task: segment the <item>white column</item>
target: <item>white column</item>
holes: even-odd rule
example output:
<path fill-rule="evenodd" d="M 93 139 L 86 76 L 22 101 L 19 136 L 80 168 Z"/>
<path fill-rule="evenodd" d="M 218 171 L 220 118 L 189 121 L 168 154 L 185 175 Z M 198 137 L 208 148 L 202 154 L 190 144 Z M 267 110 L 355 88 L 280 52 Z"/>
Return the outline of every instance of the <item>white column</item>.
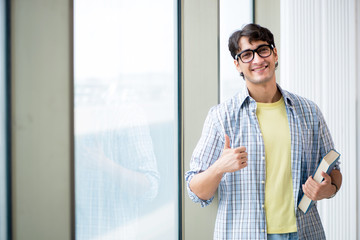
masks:
<path fill-rule="evenodd" d="M 34 239 L 39 240 L 65 240 L 74 239 L 73 229 L 74 225 L 73 211 L 73 159 L 72 144 L 73 134 L 72 101 L 73 97 L 72 82 L 72 58 L 72 0 L 37 0 L 31 1 L 17 0 L 11 2 L 11 75 L 12 144 L 12 214 L 13 240 L 20 240 Z"/>
<path fill-rule="evenodd" d="M 182 0 L 182 87 L 182 124 L 183 128 L 182 133 L 182 153 L 184 158 L 183 163 L 183 172 L 188 172 L 190 159 L 197 142 L 199 140 L 205 119 L 210 107 L 218 103 L 218 44 L 218 0 Z M 201 208 L 199 204 L 193 203 L 188 196 L 184 183 L 183 192 L 183 234 L 182 239 L 186 240 L 191 239 L 212 239 L 213 235 L 218 204 L 216 199 L 209 207 Z"/>
<path fill-rule="evenodd" d="M 336 197 L 330 200 L 319 201 L 319 208 L 326 234 L 328 239 L 356 239 L 357 233 L 357 218 L 356 213 L 359 206 L 357 195 L 357 186 L 356 181 L 357 171 L 357 129 L 360 125 L 356 120 L 357 114 L 356 96 L 360 96 L 356 89 L 356 69 L 358 65 L 356 55 L 356 0 L 324 0 L 320 1 L 306 0 L 301 1 L 295 0 L 281 0 L 281 53 L 279 63 L 281 67 L 281 85 L 286 89 L 315 101 L 321 108 L 333 137 L 336 149 L 341 153 L 341 169 L 343 176 L 343 182 L 341 190 Z"/>

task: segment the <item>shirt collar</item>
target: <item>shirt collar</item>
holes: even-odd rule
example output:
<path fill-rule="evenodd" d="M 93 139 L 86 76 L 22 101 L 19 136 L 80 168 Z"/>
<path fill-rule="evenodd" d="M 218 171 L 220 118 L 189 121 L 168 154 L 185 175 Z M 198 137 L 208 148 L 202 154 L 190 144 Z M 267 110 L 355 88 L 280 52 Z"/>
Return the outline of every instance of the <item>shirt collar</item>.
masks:
<path fill-rule="evenodd" d="M 246 85 L 240 90 L 238 97 L 239 95 L 240 106 L 242 107 L 245 102 L 250 101 L 251 97 L 249 94 L 248 87 L 247 89 Z M 282 95 L 284 99 L 285 105 L 290 106 L 288 107 L 293 107 L 294 105 L 294 100 L 293 100 L 288 92 L 284 90 L 277 84 L 277 86 Z"/>
<path fill-rule="evenodd" d="M 287 106 L 292 107 L 294 106 L 294 101 L 289 93 L 290 92 L 288 92 L 284 90 L 277 84 L 277 86 L 283 97 L 285 102 L 285 105 L 289 105 Z"/>

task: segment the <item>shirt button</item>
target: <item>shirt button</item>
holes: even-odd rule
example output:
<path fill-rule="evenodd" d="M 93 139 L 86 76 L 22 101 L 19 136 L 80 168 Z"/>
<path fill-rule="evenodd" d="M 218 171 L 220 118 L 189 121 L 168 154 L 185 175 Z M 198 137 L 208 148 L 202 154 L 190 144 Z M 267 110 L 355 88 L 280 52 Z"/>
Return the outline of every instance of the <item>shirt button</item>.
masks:
<path fill-rule="evenodd" d="M 263 229 L 260 231 L 265 232 L 265 230 Z"/>
<path fill-rule="evenodd" d="M 264 208 L 264 205 L 262 205 L 262 208 Z"/>
<path fill-rule="evenodd" d="M 263 160 L 265 160 L 265 157 L 263 156 L 260 158 Z"/>
<path fill-rule="evenodd" d="M 265 184 L 265 181 L 261 181 L 262 184 Z"/>

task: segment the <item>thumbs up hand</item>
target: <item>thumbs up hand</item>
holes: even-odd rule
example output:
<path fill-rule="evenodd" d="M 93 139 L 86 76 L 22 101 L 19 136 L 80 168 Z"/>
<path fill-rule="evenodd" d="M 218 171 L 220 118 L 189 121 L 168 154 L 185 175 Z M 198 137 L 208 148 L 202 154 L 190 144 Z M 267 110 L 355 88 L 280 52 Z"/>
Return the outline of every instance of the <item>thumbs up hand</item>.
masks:
<path fill-rule="evenodd" d="M 229 137 L 225 134 L 225 143 L 224 147 L 223 152 L 219 159 L 214 163 L 220 172 L 224 173 L 229 172 L 234 172 L 244 168 L 247 166 L 247 155 L 246 148 L 243 146 L 236 148 L 231 148 L 230 145 L 230 141 Z"/>

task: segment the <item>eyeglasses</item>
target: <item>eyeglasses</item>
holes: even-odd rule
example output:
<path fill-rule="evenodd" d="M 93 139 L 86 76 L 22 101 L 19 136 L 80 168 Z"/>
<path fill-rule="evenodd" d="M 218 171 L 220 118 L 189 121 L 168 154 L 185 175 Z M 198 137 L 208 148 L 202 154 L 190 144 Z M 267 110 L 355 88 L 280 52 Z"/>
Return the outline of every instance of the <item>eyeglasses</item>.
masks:
<path fill-rule="evenodd" d="M 255 50 L 249 49 L 245 50 L 236 55 L 235 58 L 238 62 L 239 57 L 243 63 L 248 63 L 252 61 L 254 59 L 255 53 L 256 52 L 260 57 L 265 58 L 271 55 L 271 53 L 274 47 L 273 45 L 261 45 L 254 49 Z"/>

